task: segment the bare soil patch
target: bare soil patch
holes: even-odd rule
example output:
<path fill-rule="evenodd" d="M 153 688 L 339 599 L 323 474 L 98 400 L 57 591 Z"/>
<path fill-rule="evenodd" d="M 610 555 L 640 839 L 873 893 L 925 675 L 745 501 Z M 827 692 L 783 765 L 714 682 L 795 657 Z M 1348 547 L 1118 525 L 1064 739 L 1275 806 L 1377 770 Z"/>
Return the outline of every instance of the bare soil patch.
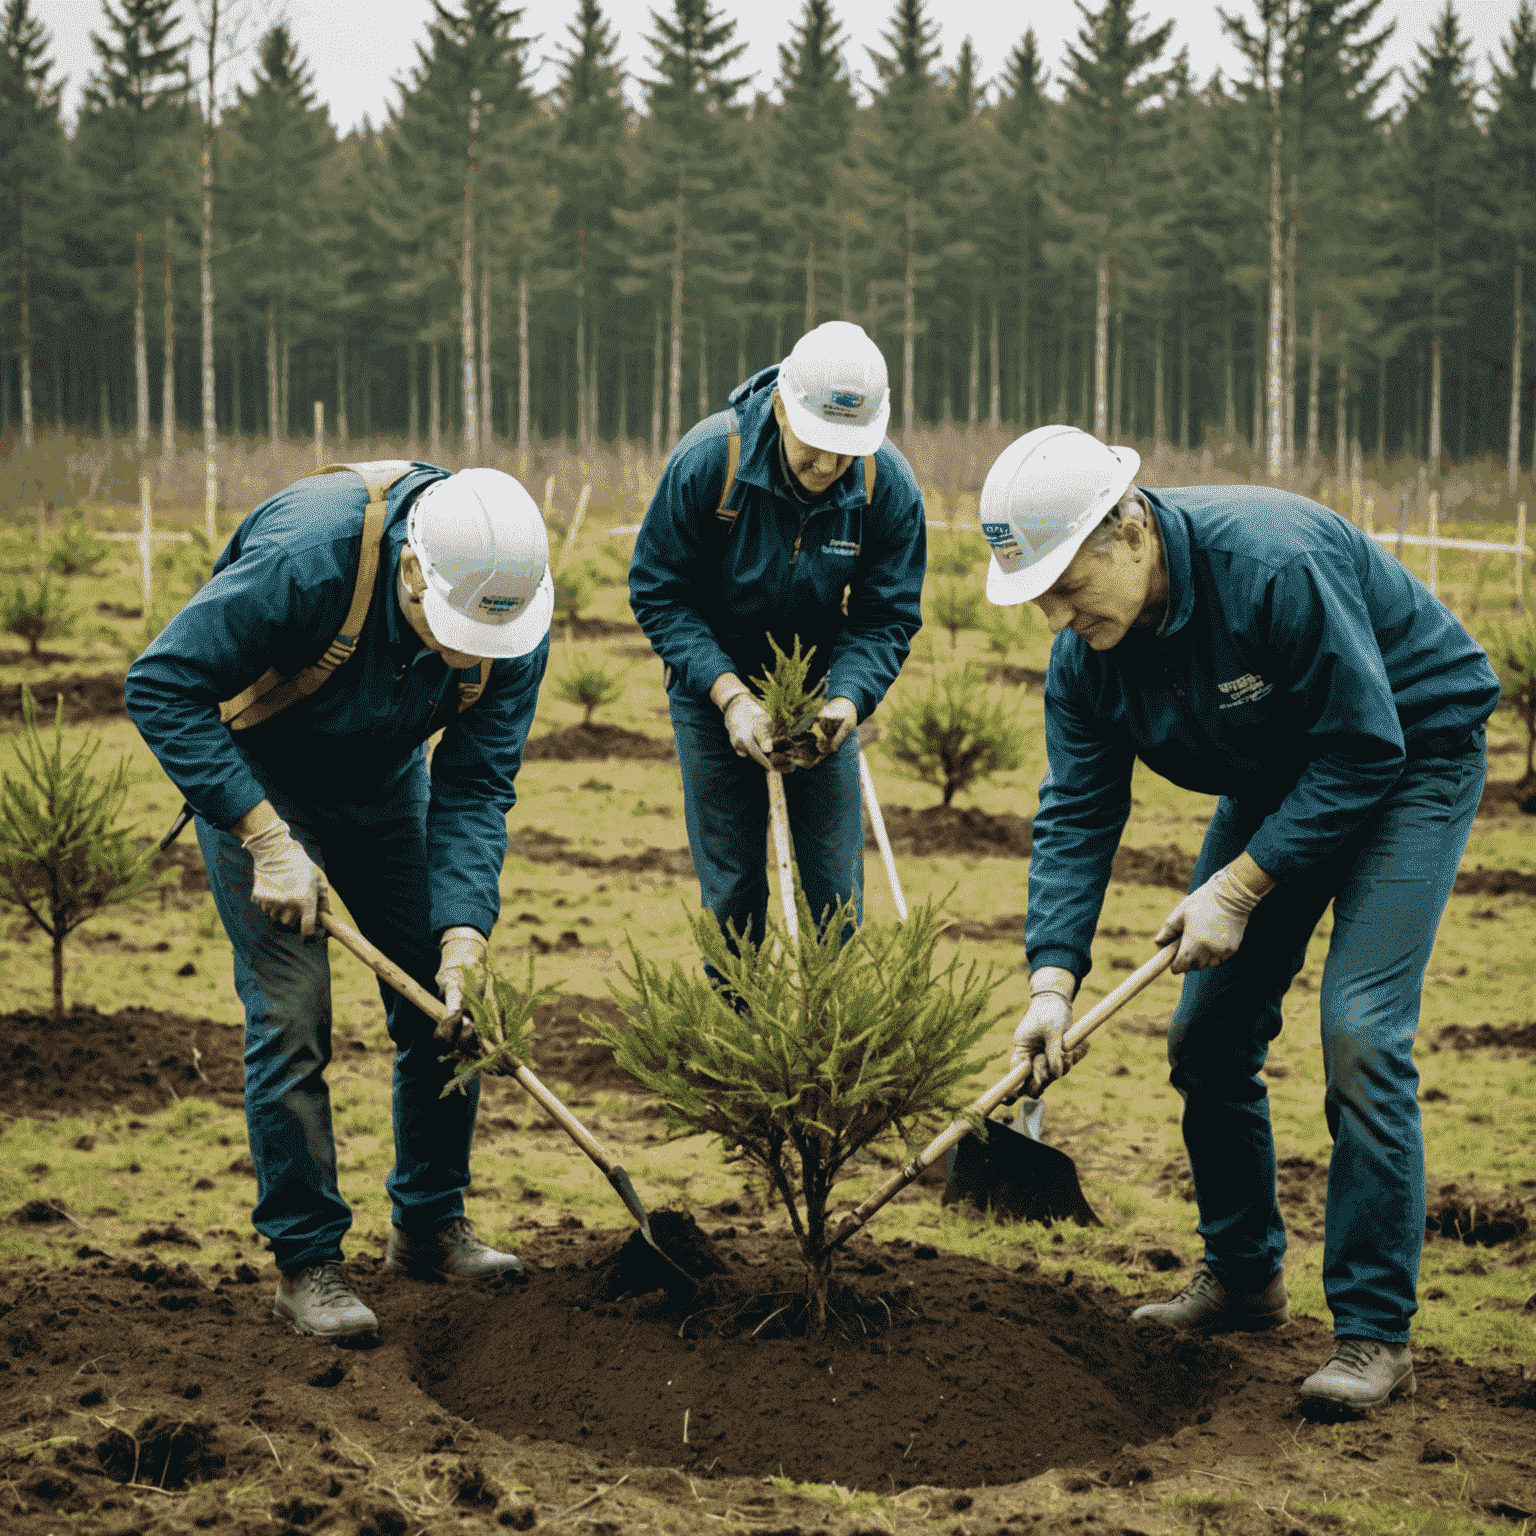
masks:
<path fill-rule="evenodd" d="M 124 699 L 125 675 L 120 673 L 104 673 L 91 676 L 75 675 L 0 686 L 0 721 L 19 723 L 23 720 L 22 687 L 26 686 L 42 715 L 51 718 L 57 699 L 63 697 L 65 721 L 71 724 L 97 719 L 122 717 L 126 713 Z M 26 653 L 0 653 L 0 665 L 15 665 L 27 661 Z M 50 662 L 67 658 L 46 653 L 40 659 Z"/>
<path fill-rule="evenodd" d="M 1536 815 L 1536 781 L 1527 776 L 1515 781 L 1486 781 L 1477 812 L 1479 816 L 1507 816 L 1517 814 Z"/>
<path fill-rule="evenodd" d="M 1523 1053 L 1536 1052 L 1536 1019 L 1517 1025 L 1497 1026 L 1485 1021 L 1474 1025 L 1452 1024 L 1441 1029 L 1430 1044 L 1431 1052 L 1446 1049 L 1461 1051 L 1480 1050 L 1507 1050 Z"/>
<path fill-rule="evenodd" d="M 1458 1241 L 1468 1246 L 1488 1247 L 1512 1243 L 1524 1247 L 1532 1230 L 1532 1218 L 1536 1213 L 1536 1178 L 1516 1190 L 1507 1188 L 1491 1191 L 1453 1182 L 1441 1184 L 1429 1194 L 1426 1212 L 1426 1232 Z"/>
<path fill-rule="evenodd" d="M 635 761 L 660 761 L 676 759 L 673 742 L 602 722 L 588 724 L 580 723 L 528 740 L 523 754 L 526 761 L 591 761 L 613 758 Z"/>
<path fill-rule="evenodd" d="M 584 869 L 625 873 L 657 873 L 676 878 L 691 877 L 695 872 L 688 849 L 667 849 L 648 847 L 634 853 L 604 856 L 571 846 L 571 840 L 559 834 L 539 829 L 526 829 L 515 834 L 510 840 L 509 848 L 536 863 L 561 863 Z"/>

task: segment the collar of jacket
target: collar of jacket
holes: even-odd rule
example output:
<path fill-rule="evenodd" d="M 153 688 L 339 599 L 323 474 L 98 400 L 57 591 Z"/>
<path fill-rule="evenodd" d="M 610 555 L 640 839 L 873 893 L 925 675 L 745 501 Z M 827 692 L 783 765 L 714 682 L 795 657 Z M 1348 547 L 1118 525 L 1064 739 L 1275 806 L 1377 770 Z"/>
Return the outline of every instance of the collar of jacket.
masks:
<path fill-rule="evenodd" d="M 779 370 L 776 365 L 761 371 L 732 392 L 728 400 L 737 417 L 741 438 L 741 457 L 736 480 L 754 486 L 801 510 L 801 505 L 782 484 L 778 458 L 779 429 L 772 410 L 773 386 Z M 861 508 L 865 501 L 863 461 L 857 457 L 825 496 L 802 508 L 808 515 L 832 508 Z"/>
<path fill-rule="evenodd" d="M 1155 493 L 1139 487 L 1146 498 L 1156 520 L 1161 540 L 1168 581 L 1168 616 L 1160 632 L 1160 638 L 1166 638 L 1176 632 L 1191 618 L 1194 604 L 1190 531 L 1187 520 L 1179 511 L 1161 502 Z"/>

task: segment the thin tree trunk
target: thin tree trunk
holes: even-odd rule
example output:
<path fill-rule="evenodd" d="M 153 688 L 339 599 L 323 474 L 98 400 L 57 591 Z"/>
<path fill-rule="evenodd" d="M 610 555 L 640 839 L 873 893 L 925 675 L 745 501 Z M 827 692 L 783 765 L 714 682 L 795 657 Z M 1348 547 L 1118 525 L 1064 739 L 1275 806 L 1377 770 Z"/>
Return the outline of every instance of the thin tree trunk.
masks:
<path fill-rule="evenodd" d="M 1122 307 L 1117 303 L 1112 318 L 1112 326 L 1114 341 L 1114 355 L 1111 379 L 1111 415 L 1109 437 L 1116 441 L 1120 440 L 1125 422 L 1124 316 Z"/>
<path fill-rule="evenodd" d="M 1030 421 L 1029 402 L 1027 395 L 1028 366 L 1031 349 L 1031 323 L 1032 274 L 1030 234 L 1027 228 L 1020 232 L 1019 245 L 1021 258 L 1019 340 L 1019 372 L 1017 414 L 1020 429 L 1027 429 Z M 1038 398 L 1034 405 L 1039 409 Z"/>
<path fill-rule="evenodd" d="M 285 441 L 289 435 L 291 423 L 291 344 L 285 316 L 280 342 L 279 398 L 279 418 L 281 435 Z"/>
<path fill-rule="evenodd" d="M 1345 505 L 1344 497 L 1346 481 L 1348 477 L 1348 391 L 1349 381 L 1347 352 L 1342 352 L 1337 370 L 1335 407 L 1336 421 L 1336 473 L 1338 509 L 1342 511 Z M 1340 338 L 1347 346 L 1347 338 Z"/>
<path fill-rule="evenodd" d="M 471 92 L 468 148 L 463 194 L 462 229 L 460 267 L 461 304 L 460 310 L 463 428 L 462 442 L 465 455 L 472 461 L 476 458 L 479 439 L 478 429 L 474 295 L 474 200 L 477 165 L 479 116 L 478 89 Z"/>
<path fill-rule="evenodd" d="M 99 405 L 99 435 L 104 444 L 112 432 L 110 378 L 104 338 L 98 330 L 97 341 L 97 374 Z"/>
<path fill-rule="evenodd" d="M 988 360 L 989 372 L 989 428 L 995 432 L 1001 429 L 1001 392 L 999 308 L 994 298 L 988 302 L 989 324 Z"/>
<path fill-rule="evenodd" d="M 916 249 L 917 202 L 914 187 L 906 188 L 904 229 L 905 235 L 903 303 L 903 372 L 902 431 L 905 437 L 915 426 L 915 358 L 916 320 Z"/>
<path fill-rule="evenodd" d="M 147 354 L 147 281 L 142 223 L 140 218 L 135 226 L 135 305 L 134 328 L 135 370 L 135 450 L 140 465 L 147 458 L 149 434 L 149 388 Z"/>
<path fill-rule="evenodd" d="M 979 423 L 980 389 L 981 330 L 979 304 L 973 297 L 972 310 L 972 327 L 970 363 L 968 384 L 967 421 L 968 429 L 974 432 Z"/>
<path fill-rule="evenodd" d="M 738 315 L 737 330 L 737 343 L 735 376 L 738 383 L 744 381 L 747 376 L 746 331 L 746 321 L 744 316 Z"/>
<path fill-rule="evenodd" d="M 1385 355 L 1379 355 L 1378 360 L 1376 444 L 1375 453 L 1384 460 L 1385 456 L 1385 447 L 1387 360 Z"/>
<path fill-rule="evenodd" d="M 337 408 L 336 431 L 338 446 L 343 452 L 349 444 L 349 421 L 347 387 L 347 344 L 344 334 L 338 338 L 336 345 L 336 390 Z"/>
<path fill-rule="evenodd" d="M 628 416 L 628 370 L 627 361 L 621 344 L 619 351 L 617 374 L 618 388 L 617 411 L 617 433 L 618 445 L 621 451 L 627 446 L 629 429 Z"/>
<path fill-rule="evenodd" d="M 1237 435 L 1237 413 L 1236 400 L 1234 323 L 1229 298 L 1225 304 L 1223 429 L 1226 442 L 1234 445 Z"/>
<path fill-rule="evenodd" d="M 1180 329 L 1180 408 L 1179 447 L 1185 453 L 1190 452 L 1192 437 L 1192 386 L 1190 337 L 1188 321 L 1188 303 L 1181 304 Z"/>
<path fill-rule="evenodd" d="M 57 1025 L 64 1021 L 64 956 L 65 936 L 62 926 L 55 917 L 55 926 L 51 936 L 52 965 L 53 1020 Z"/>
<path fill-rule="evenodd" d="M 1278 84 L 1270 70 L 1270 55 L 1273 44 L 1274 23 L 1271 16 L 1266 25 L 1265 70 L 1271 121 L 1269 236 L 1269 281 L 1267 343 L 1267 433 L 1266 468 L 1271 479 L 1278 478 L 1283 467 L 1282 378 L 1283 347 L 1282 342 L 1284 297 L 1281 219 L 1281 164 L 1283 141 Z M 1255 425 L 1256 449 L 1260 434 L 1257 419 Z"/>
<path fill-rule="evenodd" d="M 1069 396 L 1071 351 L 1070 346 L 1071 330 L 1065 309 L 1062 317 L 1058 366 L 1059 370 L 1056 415 L 1057 423 L 1066 424 L 1069 418 Z"/>
<path fill-rule="evenodd" d="M 231 433 L 236 438 L 243 436 L 243 357 L 241 344 L 242 332 L 239 327 L 234 327 L 231 337 L 230 366 L 230 411 Z"/>
<path fill-rule="evenodd" d="M 28 264 L 25 222 L 23 216 L 18 222 L 20 326 L 20 395 L 22 426 L 22 445 L 24 450 L 30 452 L 34 445 L 34 417 L 31 364 L 32 344 Z M 8 418 L 3 427 L 9 428 Z"/>
<path fill-rule="evenodd" d="M 709 415 L 709 365 L 707 327 L 706 319 L 701 305 L 698 321 L 698 419 L 702 420 Z"/>
<path fill-rule="evenodd" d="M 428 450 L 433 463 L 440 464 L 442 457 L 442 401 L 440 343 L 435 337 L 430 343 L 428 390 Z"/>
<path fill-rule="evenodd" d="M 1522 372 L 1523 358 L 1523 262 L 1517 253 L 1514 275 L 1514 295 L 1512 320 L 1511 395 L 1507 469 L 1508 490 L 1512 497 L 1516 492 L 1520 463 Z"/>
<path fill-rule="evenodd" d="M 526 272 L 520 270 L 518 288 L 519 391 L 517 440 L 521 466 L 529 452 L 531 424 L 531 367 L 529 333 L 529 287 Z"/>
<path fill-rule="evenodd" d="M 807 333 L 816 328 L 818 311 L 817 278 L 817 248 L 814 231 L 808 233 L 805 266 L 805 312 L 804 328 Z"/>
<path fill-rule="evenodd" d="M 478 457 L 482 462 L 488 455 L 493 443 L 493 407 L 491 349 L 491 287 L 490 264 L 482 257 L 480 284 L 479 362 L 480 384 L 480 444 Z"/>
<path fill-rule="evenodd" d="M 1268 369 L 1265 348 L 1266 319 L 1263 312 L 1255 309 L 1253 392 L 1252 446 L 1255 457 L 1267 462 L 1268 446 L 1271 441 L 1266 418 L 1268 382 L 1273 375 Z"/>
<path fill-rule="evenodd" d="M 1164 320 L 1159 312 L 1155 328 L 1153 439 L 1153 451 L 1155 456 L 1162 451 L 1167 436 L 1166 429 L 1164 393 L 1164 360 L 1165 338 Z"/>
<path fill-rule="evenodd" d="M 1305 461 L 1308 471 L 1314 470 L 1319 449 L 1320 429 L 1320 356 L 1322 344 L 1320 314 L 1315 304 L 1312 310 L 1309 344 Z"/>
<path fill-rule="evenodd" d="M 598 382 L 601 327 L 595 322 L 592 328 L 592 341 L 589 350 L 587 388 L 589 408 L 589 440 L 594 449 L 601 434 L 600 392 Z"/>
<path fill-rule="evenodd" d="M 171 205 L 168 196 L 165 219 L 164 285 L 164 312 L 163 319 L 164 341 L 162 376 L 162 434 L 161 457 L 163 466 L 168 467 L 174 462 L 176 413 L 175 386 L 175 357 L 176 337 L 173 256 L 174 222 Z"/>
<path fill-rule="evenodd" d="M 279 398 L 278 353 L 275 310 L 275 304 L 269 302 L 266 319 L 267 416 L 269 440 L 274 448 L 279 439 Z"/>
<path fill-rule="evenodd" d="M 664 323 L 661 304 L 655 304 L 655 330 L 653 350 L 653 362 L 651 436 L 650 450 L 652 458 L 660 458 L 662 440 L 665 343 Z"/>
<path fill-rule="evenodd" d="M 577 439 L 579 447 L 585 448 L 588 436 L 586 389 L 586 306 L 585 263 L 585 229 L 579 229 L 577 235 L 575 353 Z"/>
<path fill-rule="evenodd" d="M 679 441 L 681 417 L 681 387 L 686 235 L 686 201 L 680 192 L 674 203 L 674 248 L 672 265 L 670 354 L 667 395 L 667 446 L 669 451 Z"/>
<path fill-rule="evenodd" d="M 413 339 L 408 345 L 408 412 L 407 435 L 407 457 L 412 460 L 417 459 L 419 448 L 418 434 L 420 411 L 419 358 L 419 345 Z"/>
<path fill-rule="evenodd" d="M 1429 412 L 1428 471 L 1431 477 L 1438 477 L 1440 472 L 1442 448 L 1443 340 L 1438 324 L 1432 332 Z"/>
<path fill-rule="evenodd" d="M 1288 212 L 1285 261 L 1286 281 L 1283 429 L 1284 433 L 1284 460 L 1287 471 L 1294 468 L 1297 456 L 1295 444 L 1298 317 L 1298 287 L 1297 254 L 1299 214 L 1296 205 L 1296 175 L 1294 170 L 1291 177 L 1292 199 Z"/>
<path fill-rule="evenodd" d="M 1086 431 L 1088 422 L 1095 417 L 1096 386 L 1094 369 L 1090 364 L 1090 354 L 1097 354 L 1098 326 L 1094 326 L 1084 333 L 1082 340 L 1082 366 L 1080 372 L 1081 408 L 1080 417 Z M 1107 435 L 1107 393 L 1105 399 L 1105 430 Z M 1107 371 L 1107 327 L 1106 323 L 1105 362 Z"/>
<path fill-rule="evenodd" d="M 214 348 L 213 225 L 213 143 L 216 102 L 216 52 L 220 0 L 211 0 L 207 58 L 207 107 L 204 114 L 201 153 L 202 224 L 200 254 L 201 357 L 200 362 L 202 422 L 205 465 L 205 532 L 211 544 L 215 541 L 218 494 L 216 378 Z M 232 435 L 239 435 L 238 333 L 236 329 L 231 369 L 231 396 Z"/>
<path fill-rule="evenodd" d="M 1098 260 L 1093 381 L 1093 434 L 1102 441 L 1108 441 L 1109 417 L 1108 364 L 1109 360 L 1109 279 L 1107 246 L 1101 244 Z"/>

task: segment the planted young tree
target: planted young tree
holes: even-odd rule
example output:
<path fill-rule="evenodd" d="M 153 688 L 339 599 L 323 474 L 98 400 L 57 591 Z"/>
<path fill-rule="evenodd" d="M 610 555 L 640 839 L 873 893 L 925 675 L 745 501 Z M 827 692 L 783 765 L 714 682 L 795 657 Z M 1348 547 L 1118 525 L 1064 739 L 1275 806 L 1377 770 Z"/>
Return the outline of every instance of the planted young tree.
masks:
<path fill-rule="evenodd" d="M 628 1022 L 587 1021 L 616 1058 L 663 1106 L 670 1135 L 707 1132 L 761 1169 L 787 1213 L 804 1261 L 805 1323 L 820 1331 L 836 1315 L 829 1298 L 835 1257 L 828 1218 L 833 1189 L 854 1155 L 891 1129 L 910 1145 L 957 1111 L 964 1081 L 983 1065 L 972 1053 L 993 1020 L 991 996 L 999 978 L 955 960 L 935 971 L 935 948 L 942 924 L 931 903 L 916 911 L 905 925 L 866 923 L 845 945 L 842 934 L 858 920 L 852 902 L 818 926 L 799 890 L 799 937 L 796 943 L 771 915 L 760 946 L 737 934 L 727 939 L 710 911 L 699 914 L 693 936 L 704 959 L 723 979 L 718 987 L 694 966 L 675 963 L 666 972 L 631 944 L 626 990 L 614 989 Z"/>
<path fill-rule="evenodd" d="M 89 736 L 71 753 L 65 754 L 62 699 L 56 707 L 51 740 L 38 729 L 31 691 L 23 687 L 23 730 L 13 743 L 19 771 L 0 774 L 0 904 L 23 911 L 52 941 L 53 1020 L 61 1023 L 64 1014 L 63 959 L 67 935 L 106 906 L 138 896 L 149 883 L 148 867 L 130 840 L 130 830 L 115 824 L 127 794 L 127 758 L 122 758 L 104 778 L 90 772 L 100 740 Z"/>
<path fill-rule="evenodd" d="M 1488 649 L 1500 678 L 1502 697 L 1513 709 L 1527 730 L 1525 772 L 1520 782 L 1521 788 L 1536 789 L 1536 616 L 1528 616 L 1522 625 L 1501 627 Z"/>
<path fill-rule="evenodd" d="M 55 639 L 72 632 L 76 615 L 65 603 L 66 590 L 46 573 L 39 577 L 35 589 L 20 581 L 6 598 L 0 599 L 0 628 L 27 641 L 30 660 L 41 661 L 40 646 L 44 639 Z"/>
<path fill-rule="evenodd" d="M 622 694 L 626 672 L 613 671 L 602 661 L 586 654 L 572 655 L 569 665 L 554 678 L 554 692 L 560 700 L 584 708 L 583 726 L 591 726 L 596 709 L 616 701 Z"/>
<path fill-rule="evenodd" d="M 87 526 L 83 516 L 77 513 L 66 519 L 48 547 L 46 566 L 49 571 L 65 577 L 80 575 L 94 576 L 113 552 L 111 545 L 99 537 Z"/>
<path fill-rule="evenodd" d="M 564 615 L 568 624 L 574 626 L 582 610 L 589 605 L 597 589 L 600 572 L 593 561 L 581 560 L 573 563 L 562 571 L 554 575 L 554 592 L 556 612 Z"/>
<path fill-rule="evenodd" d="M 1025 732 L 1005 703 L 986 694 L 982 669 L 971 663 L 934 676 L 926 692 L 905 694 L 890 713 L 886 743 L 891 755 L 914 770 L 922 780 L 942 787 L 942 806 L 949 807 L 956 793 L 993 774 L 1017 769 L 1022 763 Z"/>
<path fill-rule="evenodd" d="M 951 634 L 952 651 L 957 649 L 959 632 L 979 628 L 983 596 L 975 587 L 957 580 L 949 580 L 934 587 L 931 599 L 931 611 L 936 622 Z"/>

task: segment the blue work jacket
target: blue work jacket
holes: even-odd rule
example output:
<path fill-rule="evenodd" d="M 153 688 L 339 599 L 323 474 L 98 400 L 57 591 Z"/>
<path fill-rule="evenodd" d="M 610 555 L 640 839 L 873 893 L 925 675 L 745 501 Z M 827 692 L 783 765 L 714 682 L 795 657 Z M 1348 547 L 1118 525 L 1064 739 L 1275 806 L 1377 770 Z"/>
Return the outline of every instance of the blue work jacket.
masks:
<path fill-rule="evenodd" d="M 1058 965 L 1084 977 L 1115 850 L 1130 810 L 1132 766 L 1137 757 L 1173 784 L 1269 810 L 1246 852 L 1277 881 L 1302 876 L 1367 820 L 1411 758 L 1453 755 L 1469 748 L 1498 701 L 1499 683 L 1486 655 L 1445 606 L 1379 544 L 1327 509 L 1302 497 L 1266 487 L 1210 486 L 1144 492 L 1160 530 L 1168 580 L 1168 613 L 1160 632 L 1134 628 L 1114 649 L 1099 654 L 1071 629 L 1055 636 L 1044 690 L 1048 767 L 1035 820 L 1025 943 L 1031 966 Z"/>
<path fill-rule="evenodd" d="M 829 697 L 849 697 L 863 721 L 873 712 L 898 674 L 921 623 L 920 598 L 926 563 L 926 522 L 920 492 L 906 459 L 887 441 L 877 452 L 873 503 L 867 506 L 863 461 L 857 458 L 824 498 L 809 506 L 800 503 L 784 482 L 772 397 L 778 367 L 770 367 L 739 386 L 728 398 L 740 431 L 740 461 L 728 505 L 739 512 L 732 526 L 717 518 L 725 483 L 731 410 L 696 424 L 672 452 L 638 535 L 629 574 L 631 609 L 653 647 L 673 671 L 673 687 L 701 700 L 725 671 L 751 681 L 774 665 L 768 634 L 787 652 L 798 634 L 803 649 L 816 647 L 808 683 L 827 677 Z"/>
<path fill-rule="evenodd" d="M 449 472 L 423 463 L 390 489 L 383 549 L 371 605 L 354 654 L 317 691 L 261 724 L 235 733 L 221 722 L 218 709 L 272 667 L 287 676 L 316 661 L 340 630 L 352 598 L 367 494 L 358 476 L 341 473 L 301 480 L 256 507 L 239 526 L 206 583 L 130 667 L 125 688 L 128 711 L 147 743 L 198 816 L 225 830 L 266 797 L 268 785 L 302 804 L 366 804 L 422 770 L 429 736 L 444 732 L 432 755 L 427 834 L 432 932 L 465 923 L 489 934 L 499 911 L 499 879 L 506 848 L 506 815 L 516 801 L 514 785 L 548 655 L 547 640 L 525 658 L 494 661 L 479 701 L 458 714 L 458 677 L 438 653 L 425 649 L 399 609 L 396 575 L 409 505 L 420 490 Z"/>

